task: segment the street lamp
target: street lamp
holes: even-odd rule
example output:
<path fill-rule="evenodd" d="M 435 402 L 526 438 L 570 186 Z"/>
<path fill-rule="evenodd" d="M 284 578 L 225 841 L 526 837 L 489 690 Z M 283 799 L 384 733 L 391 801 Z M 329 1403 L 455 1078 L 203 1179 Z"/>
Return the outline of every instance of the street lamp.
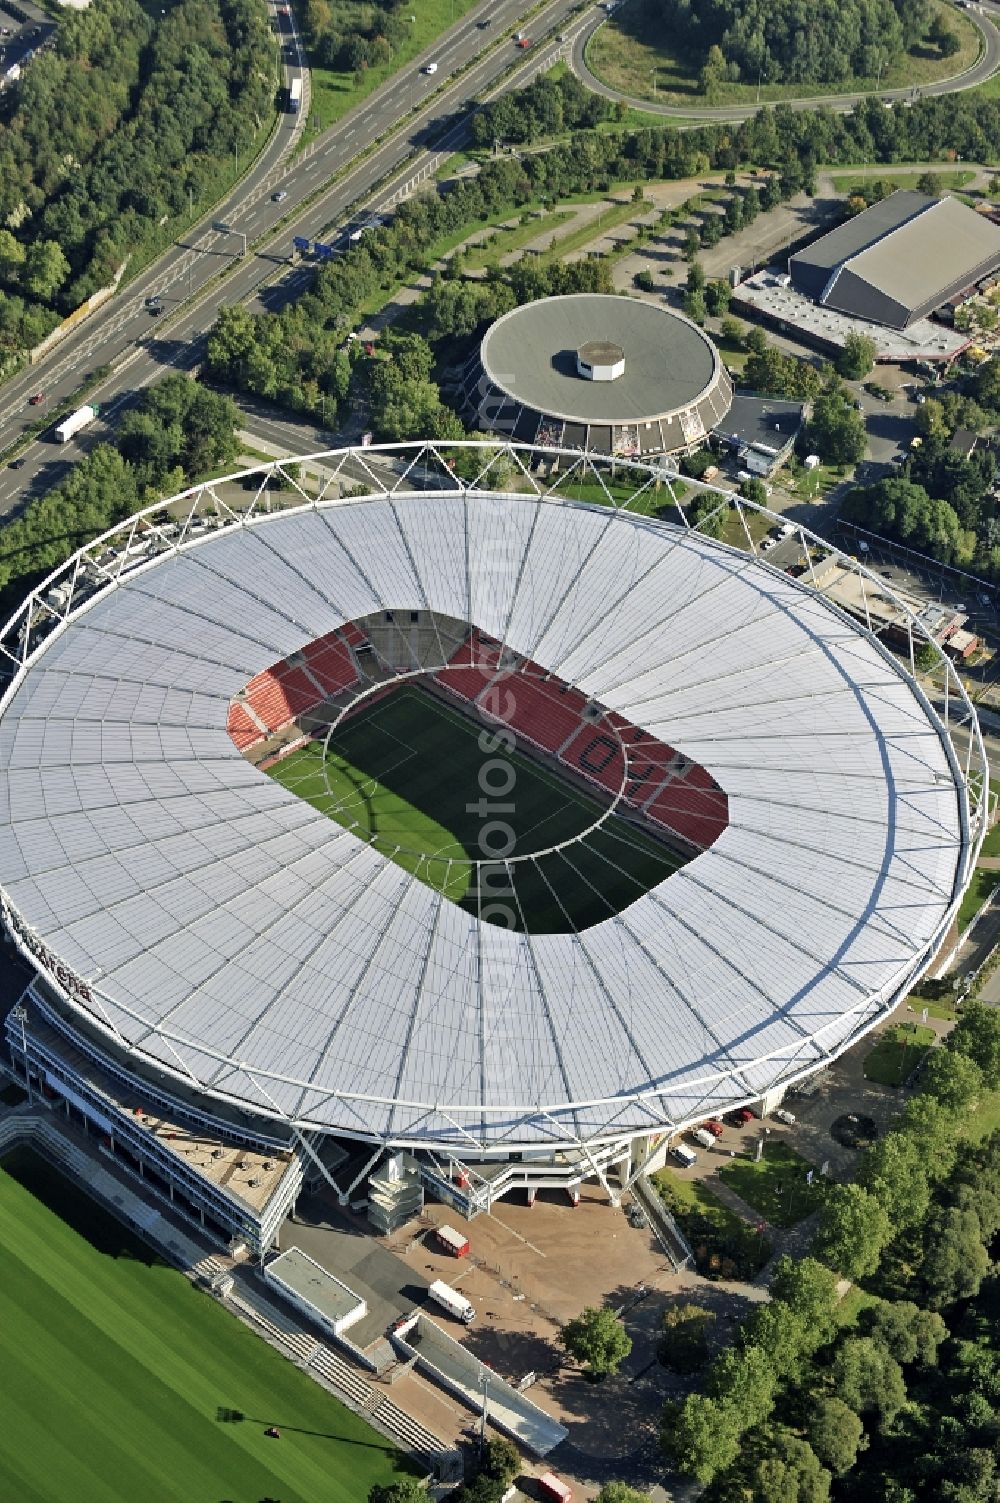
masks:
<path fill-rule="evenodd" d="M 22 1003 L 18 1003 L 11 1010 L 11 1017 L 20 1024 L 22 1036 L 22 1053 L 26 1085 L 28 1093 L 29 1105 L 33 1105 L 31 1085 L 26 1045 L 26 1023 L 28 1018 L 27 1009 Z"/>
<path fill-rule="evenodd" d="M 762 80 L 763 78 L 763 65 L 761 64 L 758 70 L 758 77 L 757 86 L 756 101 L 759 105 L 760 101 Z"/>
<path fill-rule="evenodd" d="M 486 1438 L 486 1429 L 488 1413 L 488 1391 L 491 1374 L 487 1369 L 481 1367 L 479 1375 L 479 1383 L 483 1390 L 483 1400 L 480 1431 L 480 1451 L 484 1451 Z"/>
<path fill-rule="evenodd" d="M 652 87 L 652 97 L 655 102 L 657 95 L 657 70 L 655 67 L 651 69 Z"/>

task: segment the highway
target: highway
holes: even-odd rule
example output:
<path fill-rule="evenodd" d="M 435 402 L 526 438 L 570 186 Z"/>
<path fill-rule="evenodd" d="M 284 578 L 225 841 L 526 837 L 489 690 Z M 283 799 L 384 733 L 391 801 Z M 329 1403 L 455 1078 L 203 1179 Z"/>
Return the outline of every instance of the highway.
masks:
<path fill-rule="evenodd" d="M 575 37 L 570 57 L 572 70 L 588 89 L 610 99 L 619 100 L 648 114 L 659 114 L 671 119 L 703 123 L 715 121 L 738 121 L 752 117 L 760 108 L 779 102 L 795 110 L 826 108 L 844 113 L 866 98 L 877 97 L 885 101 L 909 100 L 915 92 L 911 86 L 860 93 L 856 92 L 776 101 L 766 99 L 746 105 L 686 107 L 682 104 L 663 103 L 622 93 L 609 87 L 590 69 L 585 54 L 587 45 L 596 30 L 608 20 L 606 14 L 599 13 L 592 16 Z M 992 17 L 998 14 L 997 7 L 989 7 L 990 14 L 966 10 L 962 13 L 979 31 L 983 40 L 982 52 L 972 67 L 953 77 L 919 87 L 919 95 L 942 95 L 968 89 L 986 81 L 1000 66 L 1000 34 Z"/>
<path fill-rule="evenodd" d="M 102 311 L 93 316 L 44 359 L 0 388 L 0 450 L 23 437 L 40 410 L 27 404 L 32 393 L 43 390 L 49 410 L 62 403 L 94 371 L 109 365 L 112 373 L 87 395 L 102 406 L 101 420 L 67 445 L 55 445 L 49 428 L 10 466 L 0 470 L 0 515 L 10 513 L 59 482 L 66 469 L 106 433 L 106 427 L 137 392 L 172 369 L 190 370 L 204 357 L 204 337 L 221 306 L 254 298 L 275 278 L 287 277 L 283 288 L 266 298 L 269 306 L 294 294 L 313 274 L 310 265 L 287 271 L 294 234 L 315 240 L 407 162 L 403 182 L 424 171 L 464 137 L 466 106 L 495 85 L 519 57 L 509 32 L 524 13 L 524 0 L 485 1 L 457 23 L 430 49 L 290 160 L 260 162 L 211 218 L 234 232 L 226 235 L 209 228 L 177 244 Z M 578 0 L 552 0 L 530 21 L 532 34 L 541 38 L 568 20 Z M 560 44 L 554 42 L 528 50 L 508 87 L 523 81 L 553 60 Z M 151 317 L 145 300 L 156 294 L 165 308 L 159 319 Z M 409 115 L 408 123 L 375 149 L 369 149 Z M 278 133 L 295 131 L 297 116 L 286 116 Z M 392 196 L 391 182 L 374 200 L 375 207 Z M 441 89 L 442 80 L 466 67 L 461 78 Z M 437 75 L 422 73 L 424 63 L 437 61 Z M 248 256 L 240 256 L 244 233 L 251 245 Z M 428 135 L 440 137 L 432 151 L 425 146 Z"/>

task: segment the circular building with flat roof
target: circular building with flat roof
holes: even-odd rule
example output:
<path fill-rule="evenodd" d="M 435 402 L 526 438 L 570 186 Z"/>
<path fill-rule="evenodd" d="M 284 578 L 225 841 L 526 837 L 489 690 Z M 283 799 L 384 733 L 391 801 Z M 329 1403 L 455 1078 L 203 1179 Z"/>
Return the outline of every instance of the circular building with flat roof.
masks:
<path fill-rule="evenodd" d="M 666 308 L 626 296 L 587 293 L 541 299 L 510 311 L 491 325 L 465 375 L 464 399 L 481 427 L 523 441 L 625 458 L 684 452 L 700 446 L 728 412 L 732 399 L 732 386 L 713 342 L 690 320 Z"/>

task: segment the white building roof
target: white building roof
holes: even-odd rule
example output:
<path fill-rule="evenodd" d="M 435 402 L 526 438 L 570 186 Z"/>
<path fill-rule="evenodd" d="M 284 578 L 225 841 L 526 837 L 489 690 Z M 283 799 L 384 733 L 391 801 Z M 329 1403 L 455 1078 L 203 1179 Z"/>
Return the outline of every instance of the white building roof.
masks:
<path fill-rule="evenodd" d="M 940 938 L 967 854 L 960 776 L 947 743 L 903 675 L 873 641 L 798 582 L 700 536 L 633 515 L 533 496 L 427 493 L 336 502 L 256 519 L 161 556 L 85 602 L 44 644 L 15 685 L 0 720 L 0 883 L 6 900 L 49 953 L 91 988 L 67 987 L 75 1006 L 130 1049 L 211 1093 L 315 1127 L 416 1144 L 533 1144 L 655 1130 L 746 1100 L 838 1051 L 882 1013 Z M 226 732 L 228 702 L 250 677 L 337 626 L 379 609 L 432 609 L 475 623 L 704 766 L 729 796 L 729 826 L 713 846 L 616 916 L 579 933 L 528 935 L 483 924 L 252 767 Z"/>

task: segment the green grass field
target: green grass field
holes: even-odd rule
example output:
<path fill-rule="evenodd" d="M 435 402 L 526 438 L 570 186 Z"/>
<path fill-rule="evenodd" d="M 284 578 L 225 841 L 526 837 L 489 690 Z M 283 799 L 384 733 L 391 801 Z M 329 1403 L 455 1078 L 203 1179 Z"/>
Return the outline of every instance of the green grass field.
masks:
<path fill-rule="evenodd" d="M 0 1434 L 0 1498 L 15 1503 L 258 1503 L 267 1498 L 293 1503 L 365 1503 L 369 1488 L 411 1469 L 405 1457 L 141 1243 L 36 1155 L 18 1150 L 0 1164 L 0 1359 L 5 1408 Z M 270 1424 L 281 1429 L 280 1441 L 263 1435 Z"/>
<path fill-rule="evenodd" d="M 922 1024 L 906 1023 L 889 1028 L 865 1058 L 863 1067 L 865 1078 L 889 1086 L 901 1086 L 915 1068 L 926 1049 L 932 1045 L 935 1037 L 934 1030 Z"/>
<path fill-rule="evenodd" d="M 722 84 L 710 100 L 699 87 L 698 66 L 678 48 L 678 38 L 658 23 L 656 11 L 649 7 L 622 8 L 592 35 L 586 50 L 587 63 L 604 83 L 635 99 L 687 107 L 767 104 L 795 98 L 821 98 L 848 92 L 882 92 L 891 89 L 925 85 L 961 74 L 975 63 L 980 53 L 980 35 L 969 19 L 942 0 L 932 0 L 932 14 L 941 14 L 959 38 L 959 52 L 951 58 L 941 58 L 937 48 L 921 43 L 877 77 L 848 79 L 841 83 L 783 84 L 750 78 L 740 82 Z"/>
<path fill-rule="evenodd" d="M 414 686 L 403 686 L 351 718 L 324 747 L 312 742 L 269 769 L 272 777 L 334 820 L 372 841 L 381 852 L 472 913 L 480 909 L 471 862 L 495 857 L 500 836 L 488 829 L 499 818 L 513 833 L 512 864 L 495 870 L 484 884 L 482 917 L 504 926 L 541 934 L 583 928 L 617 912 L 683 864 L 680 857 L 614 816 L 584 842 L 535 860 L 515 860 L 572 839 L 594 823 L 603 806 L 521 752 L 479 747 L 483 726 Z M 489 787 L 510 789 L 489 797 L 511 807 L 499 814 L 476 807 Z M 495 766 L 482 778 L 484 763 L 505 763 L 507 772 Z"/>
<path fill-rule="evenodd" d="M 796 1224 L 819 1206 L 826 1192 L 826 1181 L 816 1173 L 811 1185 L 806 1182 L 807 1172 L 814 1166 L 781 1140 L 766 1142 L 763 1156 L 758 1162 L 751 1156 L 738 1157 L 719 1167 L 719 1176 L 734 1192 L 775 1226 L 788 1227 Z"/>

